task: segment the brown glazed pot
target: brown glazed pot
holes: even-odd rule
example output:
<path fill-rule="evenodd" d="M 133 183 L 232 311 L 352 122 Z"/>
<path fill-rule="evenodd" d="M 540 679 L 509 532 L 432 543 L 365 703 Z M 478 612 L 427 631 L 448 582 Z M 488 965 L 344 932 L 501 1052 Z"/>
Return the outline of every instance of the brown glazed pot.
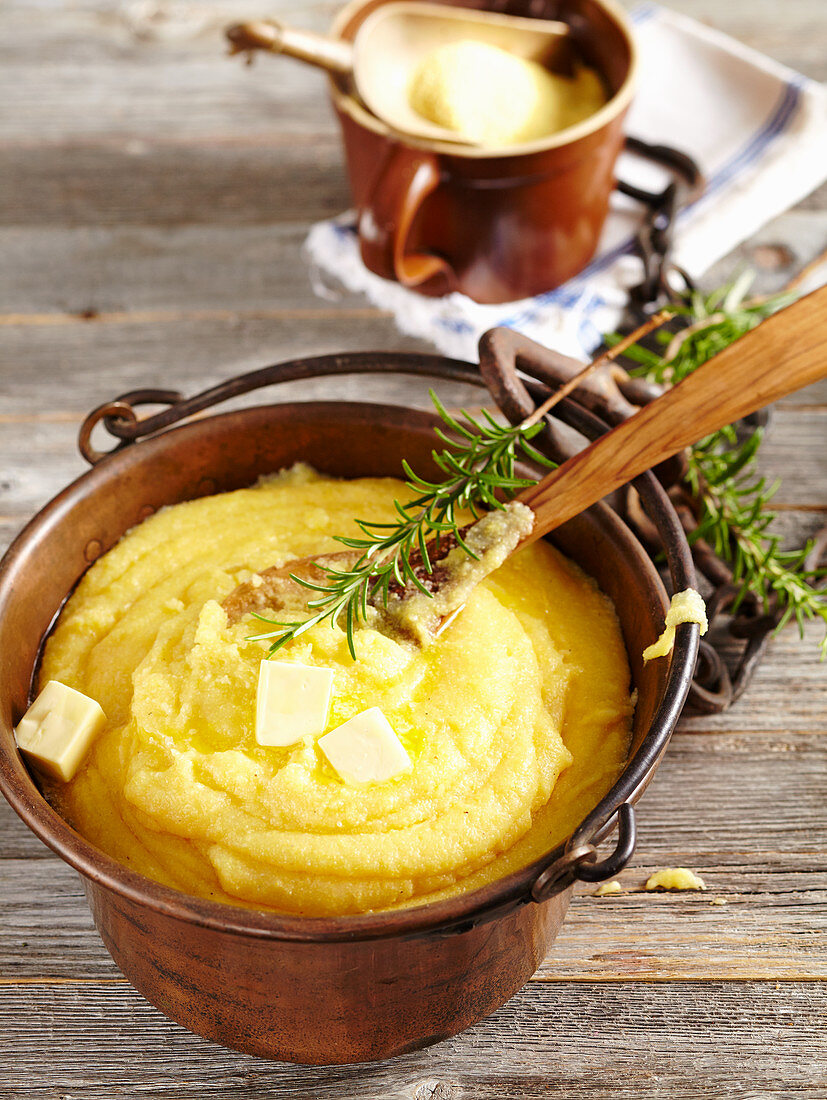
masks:
<path fill-rule="evenodd" d="M 511 301 L 553 289 L 583 269 L 595 252 L 614 183 L 614 166 L 623 142 L 623 121 L 632 98 L 636 63 L 631 29 L 623 11 L 611 0 L 437 0 L 437 2 L 566 21 L 583 58 L 604 75 L 613 96 L 598 113 L 576 126 L 537 141 L 496 152 L 400 136 L 364 108 L 352 94 L 344 77 L 331 80 L 331 96 L 342 130 L 349 178 L 358 220 L 361 255 L 369 270 L 433 297 L 457 290 L 484 304 Z M 332 33 L 350 40 L 370 13 L 387 0 L 354 0 L 336 17 Z"/>
<path fill-rule="evenodd" d="M 40 646 L 64 600 L 92 561 L 112 546 L 127 529 L 161 506 L 246 485 L 300 459 L 336 476 L 398 474 L 403 457 L 428 477 L 434 418 L 430 413 L 383 405 L 312 402 L 255 407 L 204 418 L 117 450 L 64 490 L 31 521 L 0 563 L 0 788 L 19 815 L 47 845 L 80 873 L 96 925 L 117 966 L 147 999 L 182 1025 L 222 1044 L 264 1057 L 319 1064 L 359 1062 L 386 1058 L 444 1039 L 494 1011 L 524 984 L 544 958 L 564 916 L 576 876 L 594 881 L 618 872 L 635 845 L 633 804 L 653 774 L 687 693 L 697 650 L 697 626 L 681 626 L 671 660 L 643 666 L 640 654 L 661 628 L 667 600 L 660 581 L 644 551 L 614 513 L 601 504 L 554 533 L 553 541 L 596 578 L 617 606 L 639 697 L 631 758 L 620 780 L 563 846 L 509 877 L 466 895 L 417 908 L 334 919 L 305 919 L 237 908 L 181 894 L 122 867 L 77 834 L 45 801 L 15 747 L 13 730 L 27 706 Z M 272 381 L 339 373 L 392 372 L 424 373 L 479 384 L 477 368 L 432 356 L 365 354 L 295 361 L 244 376 L 233 385 L 236 394 Z M 691 559 L 678 520 L 652 475 L 635 483 L 664 534 L 676 587 L 692 584 Z M 124 412 L 147 397 L 137 393 L 125 397 L 109 429 L 136 435 L 184 416 L 176 407 L 141 424 Z M 565 401 L 561 413 L 583 430 L 601 432 L 600 423 Z M 594 846 L 620 822 L 616 851 L 598 863 Z M 214 402 L 214 393 L 188 402 L 186 414 Z"/>

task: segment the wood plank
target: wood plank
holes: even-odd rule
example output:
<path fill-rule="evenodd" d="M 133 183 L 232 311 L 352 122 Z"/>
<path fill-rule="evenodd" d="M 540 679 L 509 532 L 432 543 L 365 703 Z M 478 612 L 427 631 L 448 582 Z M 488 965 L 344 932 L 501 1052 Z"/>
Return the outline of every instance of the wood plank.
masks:
<path fill-rule="evenodd" d="M 0 95 L 17 108 L 0 119 L 0 140 L 32 142 L 89 137 L 165 138 L 252 137 L 271 139 L 273 134 L 331 133 L 335 124 L 328 108 L 324 75 L 308 66 L 266 59 L 249 71 L 238 58 L 228 59 L 222 30 L 228 23 L 250 17 L 250 7 L 229 0 L 219 3 L 181 3 L 151 7 L 110 2 L 91 5 L 69 3 L 32 8 L 22 4 L 3 6 L 0 41 Z M 314 6 L 309 19 L 306 5 L 297 2 L 270 4 L 267 12 L 297 23 L 326 30 L 334 5 Z"/>
<path fill-rule="evenodd" d="M 236 1 L 184 2 L 156 7 L 73 0 L 27 5 L 21 0 L 3 4 L 4 25 L 10 33 L 3 36 L 10 60 L 34 66 L 39 60 L 44 67 L 66 58 L 66 50 L 92 58 L 113 51 L 117 57 L 151 57 L 178 48 L 180 65 L 192 59 L 221 57 L 220 33 L 226 23 L 251 16 L 251 5 Z M 783 21 L 778 19 L 775 0 L 732 0 L 724 6 L 714 0 L 671 0 L 670 6 L 731 35 L 750 46 L 821 81 L 827 77 L 824 54 L 820 47 L 820 0 L 786 0 Z M 332 0 L 303 4 L 298 0 L 270 0 L 266 12 L 309 28 L 325 31 L 338 5 Z M 624 7 L 633 7 L 636 0 L 623 0 Z M 28 51 L 19 47 L 32 42 Z M 34 46 L 43 40 L 42 50 Z"/>
<path fill-rule="evenodd" d="M 774 500 L 777 504 L 787 506 L 820 505 L 826 503 L 824 497 L 824 472 L 827 467 L 827 411 L 784 406 L 776 410 L 759 452 L 756 471 L 770 480 L 783 478 Z"/>
<path fill-rule="evenodd" d="M 821 660 L 819 647 L 824 635 L 824 621 L 810 621 L 805 625 L 804 638 L 800 637 L 796 626 L 787 627 L 771 639 L 769 652 L 756 671 L 747 691 L 730 710 L 718 715 L 682 716 L 680 728 L 685 732 L 723 731 L 735 728 L 740 724 L 744 729 L 763 731 L 811 730 L 820 731 L 827 728 L 827 704 L 825 700 L 825 663 Z"/>
<path fill-rule="evenodd" d="M 327 99 L 325 76 L 311 67 L 295 65 L 296 71 L 285 80 L 275 65 L 260 63 L 251 71 L 238 59 L 227 59 L 220 31 L 210 37 L 209 49 L 193 54 L 188 43 L 139 44 L 125 50 L 115 42 L 98 56 L 82 61 L 71 56 L 71 42 L 61 44 L 62 57 L 41 66 L 32 65 L 30 58 L 10 56 L 0 68 L 0 92 L 5 102 L 14 102 L 17 110 L 4 113 L 0 121 L 0 142 L 16 144 L 37 135 L 38 142 L 62 142 L 69 138 L 79 140 L 153 141 L 162 133 L 166 140 L 238 141 L 239 137 L 268 144 L 310 134 L 333 135 L 337 126 Z"/>
<path fill-rule="evenodd" d="M 100 402 L 137 387 L 177 388 L 190 395 L 242 372 L 292 358 L 352 350 L 379 348 L 389 351 L 422 350 L 423 344 L 401 334 L 388 316 L 339 313 L 335 308 L 293 316 L 289 313 L 261 317 L 230 314 L 213 319 L 196 318 L 134 325 L 83 323 L 68 326 L 4 327 L 0 365 L 0 413 L 25 415 L 76 412 L 79 420 Z M 12 426 L 3 423 L 0 428 L 6 445 L 13 446 Z M 258 401 L 271 400 L 278 390 L 260 392 Z M 62 438 L 70 450 L 73 446 L 70 433 Z M 336 385 L 335 393 L 344 397 L 345 390 Z M 26 371 L 18 368 L 25 361 Z"/>
<path fill-rule="evenodd" d="M 362 295 L 343 294 L 321 298 L 315 294 L 303 248 L 310 221 L 338 214 L 350 201 L 336 150 L 326 150 L 317 165 L 308 151 L 294 150 L 279 164 L 236 168 L 236 158 L 223 151 L 223 171 L 212 171 L 218 154 L 212 149 L 206 158 L 182 155 L 188 171 L 182 180 L 171 171 L 179 152 L 154 159 L 157 173 L 144 173 L 132 158 L 112 180 L 107 159 L 98 167 L 93 156 L 88 178 L 67 181 L 63 166 L 37 165 L 33 175 L 9 173 L 4 188 L 25 201 L 0 201 L 8 220 L 0 231 L 0 248 L 8 259 L 0 273 L 0 314 L 30 315 L 32 325 L 44 324 L 41 314 L 159 310 L 174 316 L 176 310 L 266 310 L 368 306 Z M 772 240 L 792 241 L 791 260 L 781 271 L 761 273 L 754 286 L 755 293 L 774 293 L 827 246 L 827 210 L 817 213 L 789 213 L 772 224 Z M 712 271 L 706 285 L 715 286 L 731 277 L 732 263 Z M 38 221 L 38 209 L 52 210 L 53 223 Z M 827 384 L 821 383 L 820 400 L 827 404 Z M 100 188 L 99 171 L 111 182 Z"/>
<path fill-rule="evenodd" d="M 335 133 L 280 136 L 276 134 L 261 142 L 160 140 L 62 141 L 14 146 L 4 151 L 4 171 L 0 180 L 0 226 L 65 227 L 185 226 L 200 223 L 205 226 L 278 224 L 337 215 L 351 204 L 343 163 L 342 147 Z M 816 190 L 807 206 L 780 215 L 711 270 L 706 286 L 728 279 L 736 264 L 756 270 L 755 293 L 773 293 L 827 245 L 827 188 Z M 55 264 L 68 262 L 58 247 Z M 121 234 L 121 248 L 135 237 Z M 74 241 L 83 263 L 82 240 Z"/>
<path fill-rule="evenodd" d="M 302 134 L 256 144 L 142 141 L 84 144 L 73 141 L 17 147 L 4 151 L 4 170 L 0 179 L 0 226 L 33 226 L 40 235 L 46 227 L 91 226 L 99 239 L 101 227 L 155 226 L 180 227 L 200 223 L 211 226 L 244 226 L 315 220 L 340 213 L 351 204 L 337 135 Z M 42 285 L 41 292 L 61 276 L 56 266 L 71 261 L 56 237 L 51 269 L 55 277 Z M 120 231 L 117 240 L 126 253 L 144 251 L 132 233 Z M 85 241 L 80 234 L 65 240 L 73 246 L 82 267 L 86 261 Z M 30 264 L 23 245 L 14 266 Z M 15 246 L 15 239 L 6 239 L 3 249 Z M 37 294 L 28 306 L 38 308 Z M 239 244 L 239 253 L 246 251 L 243 239 Z"/>
<path fill-rule="evenodd" d="M 86 467 L 76 451 L 77 432 L 83 413 L 105 400 L 139 385 L 180 388 L 182 392 L 195 392 L 225 376 L 206 373 L 193 385 L 186 375 L 204 369 L 195 357 L 202 341 L 194 341 L 190 363 L 180 360 L 165 371 L 160 364 L 148 365 L 145 353 L 131 347 L 129 356 L 140 355 L 142 360 L 115 365 L 103 381 L 99 366 L 71 353 L 82 349 L 64 345 L 59 362 L 50 364 L 53 377 L 59 371 L 72 377 L 71 391 L 56 377 L 51 395 L 39 401 L 39 414 L 55 411 L 64 394 L 66 409 L 79 406 L 77 423 L 62 419 L 6 419 L 0 422 L 0 515 L 26 518 Z M 783 474 L 772 505 L 805 510 L 824 507 L 823 474 L 827 449 L 827 411 L 779 409 L 759 455 L 759 470 L 771 480 Z M 342 400 L 359 400 L 365 397 L 366 383 L 357 377 L 332 381 L 324 379 L 286 385 L 270 393 L 285 401 L 336 397 Z M 419 407 L 428 407 L 428 379 L 415 382 L 391 378 L 369 382 L 372 399 L 395 401 L 410 395 Z M 32 383 L 27 376 L 16 383 L 4 406 L 24 412 L 38 401 L 35 391 L 46 383 L 46 377 Z M 439 384 L 450 403 L 456 396 L 465 403 L 475 399 L 479 391 L 463 387 L 458 390 Z M 341 323 L 323 321 L 313 326 L 320 335 L 327 328 L 341 332 Z M 290 357 L 291 344 L 286 342 L 279 347 L 278 356 Z M 96 444 L 105 450 L 113 441 L 102 433 Z M 357 328 L 364 334 L 366 324 L 353 322 L 354 342 Z M 266 362 L 263 358 L 244 365 L 246 369 Z M 50 340 L 37 340 L 41 347 Z"/>
<path fill-rule="evenodd" d="M 644 892 L 646 878 L 661 866 L 635 858 L 635 866 L 619 876 L 627 894 L 593 897 L 593 887 L 581 887 L 560 934 L 534 980 L 548 982 L 686 980 L 798 980 L 827 979 L 827 953 L 823 945 L 827 926 L 827 870 L 778 870 L 703 866 L 703 876 L 709 888 L 706 893 L 678 894 Z M 55 858 L 19 860 L 0 859 L 0 885 L 3 899 L 0 913 L 0 1005 L 7 985 L 39 980 L 118 980 L 121 976 L 96 934 L 77 874 Z M 669 855 L 680 864 L 689 858 L 686 851 Z"/>
<path fill-rule="evenodd" d="M 309 269 L 302 252 L 308 225 L 292 223 L 288 225 L 145 227 L 59 229 L 5 230 L 0 233 L 0 246 L 10 259 L 0 282 L 0 301 L 3 314 L 43 314 L 126 312 L 121 322 L 132 325 L 145 323 L 143 311 L 158 311 L 169 326 L 192 310 L 204 315 L 216 310 L 219 317 L 263 311 L 269 314 L 307 309 L 340 316 L 353 307 L 370 307 L 364 298 L 351 294 L 328 300 L 314 296 Z M 49 319 L 34 318 L 35 329 Z M 43 269 L 51 269 L 51 278 L 43 280 Z M 132 334 L 121 331 L 121 341 L 128 341 Z"/>
<path fill-rule="evenodd" d="M 130 46 L 137 52 L 138 48 L 187 43 L 189 55 L 213 56 L 216 41 L 228 23 L 259 16 L 251 11 L 249 0 L 177 0 L 174 4 L 124 5 L 111 0 L 40 0 L 35 4 L 22 0 L 5 0 L 2 11 L 3 26 L 16 36 L 18 51 L 9 51 L 22 64 L 21 46 L 31 47 L 26 59 L 29 64 L 43 64 L 85 51 L 87 56 L 108 56 L 115 50 L 121 52 Z M 312 4 L 298 0 L 268 0 L 267 15 L 325 34 L 339 6 L 337 0 L 313 0 Z M 3 39 L 3 47 L 11 46 L 11 41 Z"/>
<path fill-rule="evenodd" d="M 24 986 L 10 992 L 6 1033 L 16 1057 L 4 1071 L 7 1100 L 54 1099 L 62 1088 L 64 1100 L 97 1100 L 148 1094 L 156 1100 L 222 1095 L 259 1100 L 264 1094 L 299 1100 L 346 1097 L 356 1100 L 525 1100 L 549 1096 L 553 1088 L 580 1089 L 591 1098 L 694 1100 L 702 1092 L 747 1100 L 761 1095 L 786 1096 L 824 1096 L 827 1074 L 823 986 L 816 983 L 716 983 L 705 986 L 677 982 L 669 985 L 530 985 L 494 1015 L 471 1030 L 438 1046 L 372 1066 L 304 1067 L 261 1061 L 225 1050 L 170 1023 L 130 989 L 117 985 Z M 44 1051 L 48 1051 L 48 1074 L 44 1074 Z"/>
<path fill-rule="evenodd" d="M 821 255 L 827 246 L 827 185 L 823 185 L 810 196 L 815 209 L 806 209 L 799 206 L 773 219 L 706 272 L 703 281 L 704 287 L 716 287 L 730 280 L 734 272 L 747 270 L 753 273 L 754 278 L 749 290 L 750 295 L 776 294 L 805 267 Z"/>

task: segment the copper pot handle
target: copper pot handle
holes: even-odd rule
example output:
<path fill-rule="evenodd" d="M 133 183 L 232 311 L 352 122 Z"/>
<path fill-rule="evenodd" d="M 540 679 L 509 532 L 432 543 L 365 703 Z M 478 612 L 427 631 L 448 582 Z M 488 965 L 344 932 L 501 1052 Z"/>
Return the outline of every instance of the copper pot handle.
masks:
<path fill-rule="evenodd" d="M 142 389 L 130 391 L 100 405 L 86 416 L 79 431 L 78 448 L 84 459 L 93 466 L 114 452 L 176 424 L 223 402 L 271 385 L 317 377 L 362 374 L 409 374 L 420 378 L 431 377 L 474 385 L 480 383 L 476 365 L 449 358 L 440 359 L 439 369 L 434 368 L 434 355 L 414 352 L 400 353 L 389 360 L 381 353 L 367 351 L 289 360 L 238 375 L 190 397 L 186 397 L 177 391 L 158 389 Z M 92 432 L 99 424 L 118 442 L 110 451 L 102 451 L 91 445 Z M 143 405 L 166 406 L 162 410 L 144 418 L 137 417 L 135 408 Z"/>
<path fill-rule="evenodd" d="M 610 855 L 599 861 L 595 844 L 599 842 L 596 835 L 592 842 L 579 840 L 575 834 L 566 850 L 537 876 L 531 888 L 530 898 L 537 903 L 545 901 L 577 880 L 594 883 L 612 878 L 624 868 L 634 852 L 636 841 L 636 822 L 634 808 L 631 802 L 623 802 L 616 812 L 618 836 L 615 848 Z M 612 828 L 612 818 L 597 832 L 602 835 Z"/>
<path fill-rule="evenodd" d="M 435 278 L 444 280 L 447 292 L 456 287 L 456 274 L 446 260 L 432 253 L 407 251 L 408 240 L 415 217 L 425 201 L 439 186 L 441 179 L 438 159 L 435 153 L 396 146 L 390 152 L 375 182 L 369 200 L 360 211 L 358 226 L 362 259 L 369 269 L 382 277 L 396 281 L 408 288 L 415 288 Z"/>

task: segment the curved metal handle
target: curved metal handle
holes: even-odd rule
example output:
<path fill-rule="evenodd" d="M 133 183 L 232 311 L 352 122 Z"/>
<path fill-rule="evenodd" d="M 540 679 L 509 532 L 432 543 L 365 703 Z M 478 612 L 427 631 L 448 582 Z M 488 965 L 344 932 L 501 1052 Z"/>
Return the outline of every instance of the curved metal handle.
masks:
<path fill-rule="evenodd" d="M 580 880 L 588 882 L 597 882 L 612 878 L 626 866 L 634 852 L 637 835 L 635 810 L 631 802 L 623 802 L 618 810 L 618 834 L 616 846 L 610 855 L 597 862 L 585 862 L 578 865 L 576 874 Z"/>
<path fill-rule="evenodd" d="M 527 373 L 550 389 L 555 389 L 568 382 L 583 370 L 584 365 L 581 361 L 541 345 L 520 332 L 499 326 L 484 333 L 479 340 L 480 371 L 491 394 L 499 407 L 512 422 L 518 422 L 535 411 L 535 403 L 520 377 L 520 372 Z M 628 379 L 627 373 L 613 364 L 607 363 L 577 385 L 575 392 L 578 402 L 612 424 L 620 423 L 638 411 L 637 406 L 628 400 L 622 389 Z M 661 392 L 659 387 L 652 390 L 650 400 Z"/>
<path fill-rule="evenodd" d="M 121 396 L 113 401 L 107 402 L 93 409 L 83 421 L 79 432 L 78 447 L 83 458 L 91 465 L 95 465 L 109 454 L 137 438 L 142 426 L 154 419 L 161 419 L 164 414 L 140 422 L 134 410 L 134 405 L 149 404 L 167 404 L 172 406 L 185 400 L 178 391 L 158 390 L 137 390 Z M 92 446 L 91 436 L 94 429 L 101 421 L 111 434 L 121 440 L 111 452 L 101 451 Z"/>
<path fill-rule="evenodd" d="M 636 821 L 633 805 L 629 802 L 623 802 L 617 812 L 618 837 L 614 851 L 602 860 L 597 859 L 597 850 L 593 843 L 574 839 L 573 845 L 539 875 L 532 886 L 530 893 L 531 899 L 536 902 L 544 902 L 570 885 L 577 879 L 588 882 L 599 882 L 613 877 L 625 867 L 634 852 L 636 841 Z"/>
<path fill-rule="evenodd" d="M 360 211 L 358 227 L 362 259 L 369 269 L 382 277 L 396 281 L 408 288 L 417 288 L 435 278 L 442 278 L 445 292 L 455 289 L 457 280 L 455 273 L 447 261 L 430 252 L 408 252 L 409 235 L 416 216 L 425 201 L 439 186 L 441 177 L 438 158 L 435 153 L 396 145 L 392 149 L 373 186 L 369 200 Z"/>
<path fill-rule="evenodd" d="M 92 466 L 124 446 L 164 430 L 211 407 L 270 385 L 331 375 L 366 374 L 408 374 L 479 385 L 478 369 L 468 362 L 416 352 L 388 354 L 367 351 L 336 354 L 290 360 L 241 374 L 188 398 L 176 391 L 159 389 L 133 390 L 99 406 L 87 415 L 79 430 L 78 447 L 85 460 Z M 91 443 L 92 430 L 100 423 L 118 442 L 109 452 L 95 449 Z M 134 408 L 143 405 L 165 405 L 169 407 L 153 415 L 139 419 Z"/>

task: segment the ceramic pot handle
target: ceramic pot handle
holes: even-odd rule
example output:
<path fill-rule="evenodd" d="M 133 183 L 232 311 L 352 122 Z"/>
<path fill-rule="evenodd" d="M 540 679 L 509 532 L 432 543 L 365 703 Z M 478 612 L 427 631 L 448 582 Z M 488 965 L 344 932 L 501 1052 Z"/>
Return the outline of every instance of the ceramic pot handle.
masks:
<path fill-rule="evenodd" d="M 408 252 L 408 238 L 416 215 L 425 201 L 440 185 L 440 172 L 438 158 L 434 153 L 397 146 L 392 150 L 381 171 L 367 203 L 360 212 L 359 231 L 362 258 L 369 269 L 385 278 L 394 280 L 409 288 L 416 288 L 437 277 L 445 280 L 447 292 L 456 288 L 456 274 L 446 260 L 432 253 Z"/>

